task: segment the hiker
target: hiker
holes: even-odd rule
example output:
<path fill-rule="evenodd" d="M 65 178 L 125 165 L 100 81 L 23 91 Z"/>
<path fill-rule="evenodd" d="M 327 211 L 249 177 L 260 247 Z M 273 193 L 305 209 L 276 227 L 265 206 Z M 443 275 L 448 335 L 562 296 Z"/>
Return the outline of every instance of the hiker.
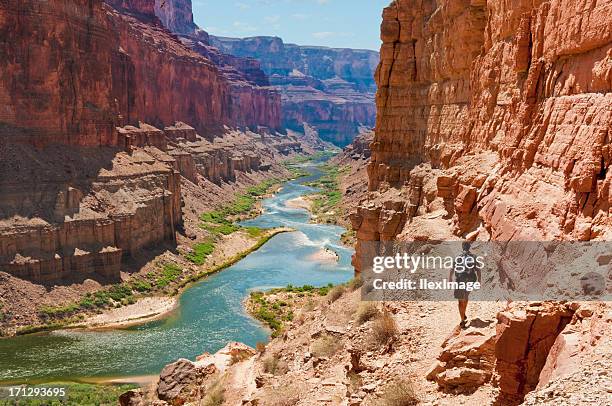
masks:
<path fill-rule="evenodd" d="M 461 261 L 455 261 L 454 267 L 450 272 L 449 279 L 450 283 L 454 281 L 458 282 L 481 282 L 481 269 L 476 264 L 475 258 L 470 251 L 471 244 L 467 241 L 462 243 L 462 248 Z M 458 288 L 454 290 L 454 298 L 458 300 L 458 308 L 461 320 L 460 327 L 465 328 L 467 321 L 466 311 L 468 303 L 469 291 L 465 289 Z"/>

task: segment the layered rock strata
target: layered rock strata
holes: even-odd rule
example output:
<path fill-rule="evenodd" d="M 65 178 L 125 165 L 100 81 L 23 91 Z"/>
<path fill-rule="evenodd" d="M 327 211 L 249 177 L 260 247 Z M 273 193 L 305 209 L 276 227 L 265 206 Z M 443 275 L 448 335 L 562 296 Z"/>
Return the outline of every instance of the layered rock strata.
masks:
<path fill-rule="evenodd" d="M 258 125 L 274 130 L 281 129 L 280 114 L 280 94 L 273 89 L 269 88 L 268 78 L 260 68 L 259 62 L 251 58 L 242 58 L 224 53 L 210 44 L 209 35 L 194 23 L 191 0 L 155 0 L 155 14 L 164 26 L 173 33 L 179 36 L 181 42 L 191 50 L 211 61 L 216 67 L 229 86 L 230 105 L 229 112 L 231 126 L 255 129 Z"/>
<path fill-rule="evenodd" d="M 174 240 L 176 228 L 181 222 L 181 203 L 180 174 L 171 167 L 174 159 L 156 148 L 139 148 L 131 154 L 110 148 L 49 147 L 39 151 L 28 145 L 4 145 L 2 149 L 2 171 L 0 209 L 0 270 L 21 278 L 42 282 L 65 279 L 82 280 L 96 273 L 110 280 L 118 279 L 123 259 L 157 243 Z M 155 158 L 162 154 L 164 159 Z"/>
<path fill-rule="evenodd" d="M 176 229 L 181 223 L 181 175 L 195 183 L 201 178 L 217 183 L 234 181 L 239 171 L 265 170 L 271 163 L 247 147 L 233 148 L 222 142 L 219 147 L 197 135 L 210 139 L 227 131 L 224 127 L 278 128 L 280 99 L 273 91 L 260 88 L 245 79 L 234 81 L 205 56 L 189 48 L 164 27 L 157 16 L 155 2 L 140 0 L 94 0 L 12 1 L 0 2 L 0 32 L 2 36 L 0 70 L 0 141 L 2 160 L 0 210 L 0 269 L 16 276 L 42 282 L 73 278 L 79 280 L 96 273 L 107 279 L 117 279 L 122 266 L 135 255 L 146 248 L 174 243 Z M 283 138 L 264 147 L 291 152 L 300 148 Z M 187 16 L 167 15 L 164 21 L 187 27 Z M 259 135 L 246 139 L 247 143 L 258 139 Z"/>
<path fill-rule="evenodd" d="M 535 2 L 469 1 L 428 1 L 396 0 L 383 11 L 381 59 L 376 75 L 378 85 L 376 134 L 371 146 L 368 199 L 350 217 L 359 239 L 354 263 L 358 272 L 361 268 L 359 251 L 370 241 L 474 239 L 481 240 L 608 240 L 612 232 L 609 191 L 610 178 L 608 145 L 612 120 L 612 34 L 609 29 L 611 2 L 541 1 Z M 594 310 L 576 310 L 578 304 L 535 303 L 515 306 L 499 314 L 493 355 L 486 345 L 487 362 L 475 364 L 469 353 L 452 353 L 452 339 L 442 354 L 442 365 L 433 366 L 431 376 L 443 389 L 481 385 L 489 381 L 500 389 L 500 402 L 520 403 L 527 392 L 546 385 L 552 376 L 561 377 L 582 367 L 569 361 L 567 351 L 575 351 L 572 356 L 583 360 L 583 354 L 606 351 L 600 331 L 609 329 L 610 321 L 605 306 Z M 541 283 L 546 273 L 535 268 L 526 273 L 505 275 L 508 285 L 523 286 Z M 557 347 L 570 346 L 560 359 Z"/>
<path fill-rule="evenodd" d="M 116 127 L 143 121 L 162 129 L 178 120 L 190 123 L 202 135 L 211 134 L 225 125 L 234 126 L 279 128 L 279 97 L 272 92 L 245 86 L 238 95 L 232 90 L 236 85 L 218 69 L 212 61 L 188 48 L 163 27 L 156 15 L 153 1 L 107 1 L 56 0 L 48 2 L 9 0 L 0 5 L 0 31 L 5 40 L 2 44 L 3 59 L 0 63 L 0 100 L 5 107 L 0 114 L 0 134 L 4 137 L 41 146 L 55 143 L 77 145 L 117 145 Z M 241 108 L 241 103 L 246 103 L 253 108 Z"/>
<path fill-rule="evenodd" d="M 499 2 L 432 2 L 426 7 L 411 1 L 395 1 L 385 10 L 381 33 L 381 62 L 376 74 L 379 90 L 377 95 L 378 117 L 369 173 L 370 187 L 384 201 L 385 190 L 399 191 L 407 201 L 410 195 L 420 196 L 408 210 L 400 212 L 406 219 L 428 211 L 433 197 L 444 200 L 453 219 L 453 232 L 461 237 L 475 231 L 480 238 L 509 239 L 604 239 L 610 232 L 608 188 L 609 181 L 607 144 L 612 118 L 609 107 L 611 103 L 612 39 L 609 29 L 610 17 L 604 10 L 610 7 L 610 2 L 595 2 L 588 8 L 573 2 L 541 1 L 506 5 Z M 433 196 L 424 193 L 421 176 L 425 172 L 425 180 L 437 178 L 437 193 Z M 384 216 L 372 220 L 374 229 L 385 223 Z M 377 215 L 363 208 L 364 217 Z"/>
<path fill-rule="evenodd" d="M 263 70 L 270 78 L 270 84 L 279 89 L 282 94 L 282 122 L 284 126 L 293 130 L 304 132 L 304 124 L 317 130 L 323 139 L 341 146 L 349 145 L 355 136 L 365 127 L 373 127 L 375 120 L 374 92 L 376 87 L 372 77 L 378 60 L 378 54 L 374 51 L 300 46 L 292 44 L 285 44 L 280 38 L 270 37 L 259 37 L 240 39 L 210 36 L 211 44 L 218 48 L 223 52 L 241 57 L 254 58 L 260 62 Z"/>

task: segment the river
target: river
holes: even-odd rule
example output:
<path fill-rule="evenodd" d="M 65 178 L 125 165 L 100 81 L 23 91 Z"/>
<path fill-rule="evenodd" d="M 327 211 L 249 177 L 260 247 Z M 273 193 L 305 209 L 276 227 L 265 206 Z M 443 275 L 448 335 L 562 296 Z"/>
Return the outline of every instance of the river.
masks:
<path fill-rule="evenodd" d="M 179 307 L 169 317 L 142 325 L 122 330 L 100 331 L 69 330 L 0 340 L 0 382 L 25 383 L 59 381 L 82 381 L 158 374 L 163 367 L 179 358 L 193 359 L 204 352 L 215 352 L 232 340 L 252 345 L 269 340 L 269 330 L 245 312 L 242 301 L 252 291 L 285 286 L 289 284 L 323 286 L 329 283 L 340 283 L 350 280 L 353 272 L 350 263 L 352 250 L 340 244 L 340 236 L 346 229 L 332 225 L 310 224 L 310 214 L 305 210 L 285 207 L 287 201 L 315 190 L 303 184 L 321 176 L 321 172 L 314 166 L 309 166 L 311 176 L 285 183 L 281 191 L 274 196 L 263 201 L 264 213 L 256 218 L 242 223 L 251 226 L 268 227 L 289 226 L 298 231 L 276 235 L 261 248 L 234 265 L 192 286 L 181 295 Z M 309 260 L 309 256 L 319 251 L 324 246 L 340 254 L 338 263 L 323 263 Z"/>

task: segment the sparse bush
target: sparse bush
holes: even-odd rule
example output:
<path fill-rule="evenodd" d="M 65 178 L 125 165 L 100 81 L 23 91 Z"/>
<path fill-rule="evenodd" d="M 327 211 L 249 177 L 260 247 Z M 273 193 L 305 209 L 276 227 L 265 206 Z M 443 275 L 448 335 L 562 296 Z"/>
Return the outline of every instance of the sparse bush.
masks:
<path fill-rule="evenodd" d="M 246 227 L 245 229 L 249 236 L 253 238 L 259 238 L 264 233 L 265 229 L 257 227 Z"/>
<path fill-rule="evenodd" d="M 325 335 L 320 337 L 313 342 L 311 346 L 311 353 L 316 357 L 328 357 L 333 355 L 340 349 L 341 343 L 339 339 L 333 336 L 329 335 Z"/>
<path fill-rule="evenodd" d="M 162 288 L 167 286 L 171 283 L 175 281 L 181 275 L 183 271 L 181 267 L 175 264 L 168 263 L 164 265 L 162 271 L 161 276 L 157 279 L 156 284 L 158 288 Z"/>
<path fill-rule="evenodd" d="M 280 359 L 277 355 L 271 355 L 266 357 L 263 361 L 264 372 L 269 373 L 275 375 L 283 375 L 287 373 L 289 369 L 288 365 L 285 361 Z"/>
<path fill-rule="evenodd" d="M 225 401 L 225 390 L 223 385 L 221 381 L 218 381 L 209 388 L 208 389 L 205 396 L 200 404 L 200 405 L 205 406 L 222 406 Z"/>
<path fill-rule="evenodd" d="M 132 285 L 132 289 L 138 292 L 146 292 L 151 291 L 152 287 L 151 283 L 145 280 L 140 279 L 132 282 L 131 287 Z"/>
<path fill-rule="evenodd" d="M 39 311 L 42 316 L 51 317 L 63 317 L 71 314 L 80 309 L 80 305 L 75 303 L 76 304 L 70 304 L 62 306 L 42 306 Z"/>
<path fill-rule="evenodd" d="M 381 395 L 376 404 L 378 406 L 412 406 L 417 405 L 419 401 L 410 382 L 402 379 L 396 379 L 385 386 Z"/>
<path fill-rule="evenodd" d="M 327 296 L 329 303 L 332 303 L 339 299 L 345 292 L 345 290 L 344 286 L 337 286 L 332 289 L 329 292 Z"/>
<path fill-rule="evenodd" d="M 201 243 L 195 244 L 193 247 L 193 251 L 185 256 L 186 259 L 193 263 L 197 265 L 203 265 L 206 259 L 209 255 L 213 253 L 214 249 L 214 243 L 209 241 Z"/>
<path fill-rule="evenodd" d="M 115 285 L 108 289 L 108 295 L 112 300 L 116 302 L 120 302 L 124 299 L 126 299 L 132 295 L 132 288 L 124 284 L 119 285 Z"/>
<path fill-rule="evenodd" d="M 375 344 L 383 345 L 386 344 L 398 335 L 399 331 L 395 320 L 391 314 L 387 311 L 384 311 L 381 315 L 377 317 L 373 324 L 372 329 L 372 337 Z"/>
<path fill-rule="evenodd" d="M 362 324 L 373 319 L 379 315 L 380 313 L 375 303 L 371 302 L 362 302 L 357 309 L 356 314 L 356 320 L 358 324 Z"/>

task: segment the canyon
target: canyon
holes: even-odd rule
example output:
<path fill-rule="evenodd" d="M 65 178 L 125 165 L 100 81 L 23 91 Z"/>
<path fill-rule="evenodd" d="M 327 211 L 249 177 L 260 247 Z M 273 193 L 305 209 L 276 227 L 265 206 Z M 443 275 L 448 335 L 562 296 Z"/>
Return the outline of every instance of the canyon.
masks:
<path fill-rule="evenodd" d="M 162 24 L 189 16 L 157 17 L 154 1 L 116 0 L 100 1 L 60 0 L 47 2 L 11 0 L 0 4 L 0 32 L 2 36 L 0 71 L 0 219 L 1 323 L 11 331 L 37 321 L 36 307 L 70 302 L 80 295 L 126 279 L 160 254 L 181 244 L 189 247 L 201 233 L 196 220 L 202 211 L 230 201 L 236 193 L 269 178 L 289 176 L 281 161 L 295 154 L 313 152 L 311 147 L 294 136 L 280 133 L 280 95 L 270 87 L 257 62 L 187 46 Z"/>
<path fill-rule="evenodd" d="M 331 163 L 349 169 L 340 183 L 345 209 L 356 235 L 355 281 L 331 290 L 326 296 L 297 293 L 283 306 L 294 306 L 277 338 L 254 349 L 232 342 L 218 352 L 169 364 L 152 387 L 128 392 L 119 399 L 122 405 L 179 404 L 206 399 L 222 386 L 228 404 L 311 404 L 376 405 L 400 398 L 401 404 L 605 404 L 609 400 L 612 321 L 609 302 L 583 300 L 555 301 L 483 301 L 470 303 L 466 328 L 459 327 L 455 301 L 363 303 L 358 281 L 368 268 L 363 253 L 373 243 L 416 241 L 434 246 L 438 241 L 472 241 L 605 242 L 611 237 L 609 136 L 612 125 L 612 0 L 488 0 L 394 0 L 382 13 L 380 62 L 375 52 L 296 46 L 271 37 L 237 39 L 211 36 L 194 23 L 190 0 L 56 0 L 47 2 L 6 0 L 0 4 L 0 80 L 0 325 L 10 331 L 36 321 L 36 306 L 68 302 L 128 276 L 203 238 L 199 215 L 263 180 L 290 176 L 282 160 L 326 146 L 314 134 L 347 149 Z M 545 272 L 537 267 L 499 268 L 505 282 L 518 288 L 541 284 Z M 606 284 L 612 279 L 610 255 L 595 258 Z M 562 245 L 549 244 L 544 251 L 547 256 Z M 375 122 L 375 132 L 363 131 Z"/>
<path fill-rule="evenodd" d="M 366 264 L 362 253 L 375 241 L 436 241 L 466 239 L 473 241 L 608 241 L 611 230 L 609 188 L 609 138 L 612 125 L 612 42 L 610 1 L 521 1 L 510 3 L 498 1 L 429 1 L 395 0 L 383 11 L 381 61 L 377 71 L 377 120 L 368 168 L 369 191 L 351 217 L 358 241 L 354 264 L 358 273 Z M 496 315 L 496 331 L 457 332 L 442 344 L 443 350 L 428 376 L 444 390 L 473 392 L 490 383 L 497 390 L 496 401 L 511 404 L 521 403 L 525 394 L 564 376 L 591 368 L 601 370 L 602 364 L 594 366 L 597 358 L 609 359 L 609 348 L 600 329 L 610 330 L 609 306 L 604 303 L 582 311 L 580 305 L 514 303 Z M 517 288 L 540 284 L 547 271 L 503 267 L 505 282 Z M 574 390 L 590 392 L 588 381 L 575 382 Z M 573 353 L 570 358 L 559 358 L 557 347 Z M 581 338 L 570 337 L 593 337 L 588 345 L 579 344 Z M 605 265 L 600 268 L 607 281 L 611 275 Z"/>
<path fill-rule="evenodd" d="M 284 43 L 282 39 L 277 37 L 253 37 L 244 39 L 210 36 L 210 43 L 225 53 L 256 59 L 270 79 L 270 85 L 279 90 L 282 98 L 282 122 L 284 127 L 304 133 L 304 125 L 314 128 L 322 139 L 343 147 L 349 144 L 362 130 L 372 128 L 375 123 L 376 110 L 374 99 L 376 88 L 373 78 L 379 59 L 377 52 L 368 50 L 340 49 L 310 46 L 302 46 Z"/>
<path fill-rule="evenodd" d="M 549 256 L 565 241 L 608 241 L 611 232 L 609 135 L 612 127 L 612 40 L 611 1 L 502 1 L 396 0 L 383 10 L 381 61 L 376 71 L 377 120 L 372 142 L 357 139 L 336 162 L 351 166 L 352 179 L 343 181 L 343 191 L 355 207 L 350 217 L 358 241 L 353 262 L 358 275 L 368 270 L 363 254 L 373 243 L 417 241 L 427 247 L 442 241 L 555 241 L 547 247 Z M 360 291 L 350 284 L 323 298 L 294 306 L 295 316 L 278 337 L 256 351 L 233 343 L 215 355 L 204 354 L 194 362 L 182 360 L 167 367 L 153 396 L 164 404 L 207 398 L 222 381 L 227 402 L 238 404 L 347 404 L 351 405 L 416 404 L 609 404 L 612 320 L 609 302 L 576 299 L 567 301 L 477 301 L 468 305 L 468 323 L 460 327 L 454 301 L 360 303 Z M 528 269 L 499 268 L 508 286 L 523 287 L 540 284 L 546 272 L 537 265 Z M 598 256 L 596 267 L 610 288 L 610 260 Z M 223 40 L 228 46 L 257 48 L 262 39 Z M 139 405 L 146 392 L 132 392 L 121 397 L 124 405 Z M 367 191 L 357 179 L 366 172 L 368 180 Z M 193 393 L 192 381 L 202 392 Z M 175 383 L 170 393 L 167 382 Z"/>

